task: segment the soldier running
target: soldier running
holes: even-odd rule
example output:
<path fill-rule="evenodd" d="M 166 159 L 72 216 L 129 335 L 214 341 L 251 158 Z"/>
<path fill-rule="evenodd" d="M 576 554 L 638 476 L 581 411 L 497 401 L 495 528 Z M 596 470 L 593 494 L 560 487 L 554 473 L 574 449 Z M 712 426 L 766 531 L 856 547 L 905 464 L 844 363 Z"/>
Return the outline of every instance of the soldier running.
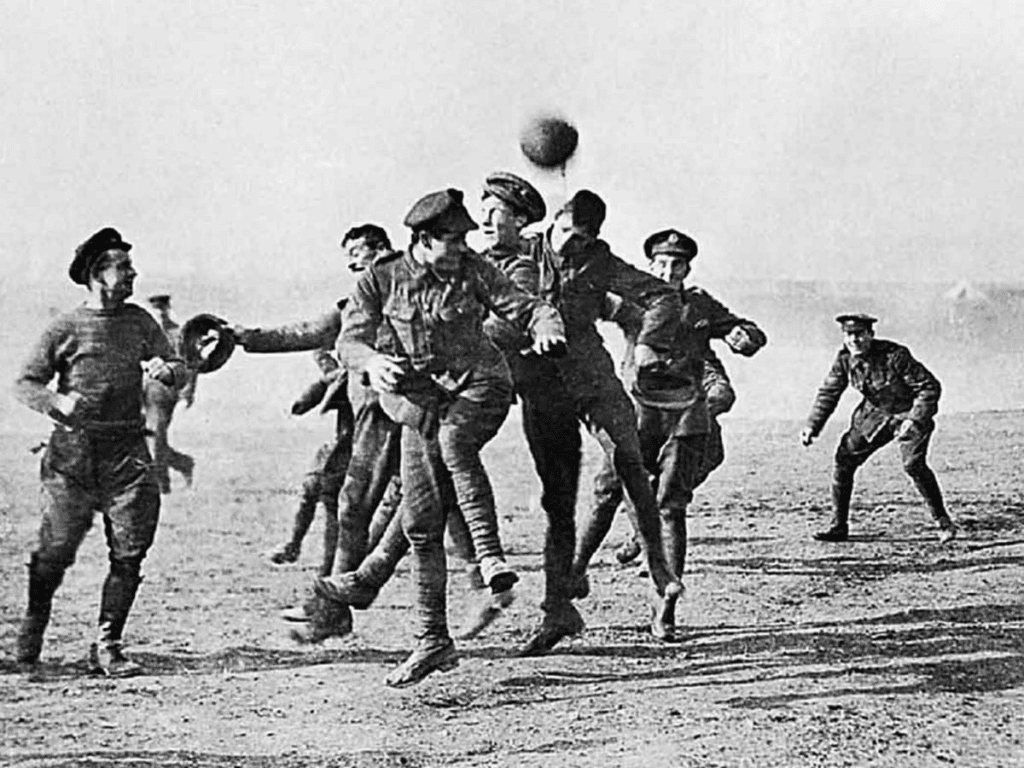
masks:
<path fill-rule="evenodd" d="M 864 396 L 853 414 L 850 427 L 840 440 L 835 456 L 832 486 L 833 521 L 829 529 L 814 534 L 814 538 L 827 542 L 845 542 L 849 533 L 849 510 L 856 470 L 875 452 L 895 439 L 899 445 L 903 467 L 921 494 L 939 528 L 938 539 L 944 545 L 956 538 L 957 530 L 945 508 L 939 485 L 926 460 L 941 391 L 940 383 L 927 368 L 914 358 L 906 347 L 888 340 L 875 339 L 874 326 L 878 319 L 865 314 L 842 314 L 836 318 L 844 335 L 844 344 L 819 390 L 806 425 L 799 436 L 803 445 L 809 446 L 819 434 L 849 385 Z"/>
<path fill-rule="evenodd" d="M 141 668 L 122 653 L 122 634 L 141 579 L 140 568 L 156 533 L 161 498 L 153 461 L 145 442 L 142 405 L 144 373 L 171 389 L 185 385 L 187 372 L 159 325 L 143 308 L 125 301 L 131 296 L 136 275 L 129 252 L 131 247 L 114 228 L 102 228 L 79 247 L 68 271 L 72 281 L 89 289 L 85 304 L 51 321 L 22 370 L 15 388 L 20 401 L 56 422 L 41 463 L 43 506 L 38 545 L 29 563 L 28 608 L 17 639 L 17 661 L 30 666 L 38 662 L 54 595 L 98 511 L 103 517 L 110 567 L 102 588 L 97 638 L 89 650 L 92 671 L 112 676 L 139 674 Z M 47 386 L 56 378 L 56 390 Z"/>
<path fill-rule="evenodd" d="M 483 318 L 490 311 L 531 334 L 537 353 L 548 353 L 564 342 L 564 330 L 557 312 L 548 304 L 519 290 L 497 269 L 465 246 L 465 234 L 477 227 L 463 205 L 461 191 L 450 189 L 427 195 L 414 205 L 404 220 L 413 233 L 409 252 L 378 261 L 361 279 L 346 309 L 338 348 L 351 372 L 360 372 L 379 395 L 382 407 L 402 428 L 401 470 L 404 496 L 401 511 L 403 530 L 410 543 L 417 594 L 417 646 L 408 659 L 386 677 L 387 684 L 396 688 L 414 684 L 432 672 L 452 669 L 459 661 L 447 628 L 446 568 L 443 538 L 446 514 L 456 502 L 465 516 L 480 563 L 493 562 L 495 575 L 504 578 L 504 556 L 498 536 L 493 492 L 478 453 L 500 428 L 511 402 L 512 382 L 506 360 L 483 332 Z M 375 349 L 382 328 L 393 338 L 389 353 Z"/>

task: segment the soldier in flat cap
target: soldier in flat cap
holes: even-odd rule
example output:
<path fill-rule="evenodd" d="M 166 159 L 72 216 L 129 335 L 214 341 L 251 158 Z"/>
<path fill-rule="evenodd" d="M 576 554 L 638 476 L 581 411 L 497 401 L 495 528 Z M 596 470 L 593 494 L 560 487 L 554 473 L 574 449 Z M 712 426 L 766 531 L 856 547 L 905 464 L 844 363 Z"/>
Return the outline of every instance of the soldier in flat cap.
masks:
<path fill-rule="evenodd" d="M 462 192 L 450 189 L 427 195 L 414 205 L 404 220 L 413 233 L 409 251 L 376 262 L 360 280 L 344 313 L 338 352 L 350 370 L 365 377 L 392 418 L 403 425 L 401 473 L 403 489 L 402 526 L 410 545 L 417 593 L 417 646 L 410 657 L 386 678 L 387 685 L 398 687 L 414 684 L 432 672 L 454 668 L 458 658 L 446 624 L 446 567 L 443 540 L 446 512 L 457 503 L 466 520 L 484 577 L 496 591 L 510 587 L 517 577 L 505 564 L 498 532 L 493 493 L 478 452 L 499 430 L 511 403 L 512 383 L 506 360 L 483 331 L 483 319 L 490 311 L 531 335 L 537 352 L 546 353 L 564 342 L 564 328 L 557 312 L 547 303 L 517 289 L 502 272 L 467 248 L 465 234 L 477 227 L 464 207 Z M 318 581 L 324 596 L 332 595 L 330 580 Z M 387 352 L 379 341 L 383 330 L 392 339 Z"/>
<path fill-rule="evenodd" d="M 854 412 L 850 427 L 841 439 L 835 455 L 832 487 L 833 521 L 829 529 L 815 534 L 816 539 L 828 542 L 847 541 L 849 512 L 855 472 L 874 452 L 896 439 L 904 468 L 923 497 L 939 528 L 939 542 L 945 544 L 954 539 L 958 531 L 946 511 L 938 483 L 926 460 L 941 391 L 940 383 L 927 368 L 913 357 L 907 348 L 892 341 L 874 338 L 875 318 L 865 314 L 843 314 L 836 318 L 844 335 L 844 344 L 819 390 L 806 425 L 799 438 L 806 447 L 818 436 L 846 388 L 850 385 L 864 396 Z"/>
<path fill-rule="evenodd" d="M 682 306 L 679 328 L 666 360 L 638 371 L 631 352 L 642 326 L 642 316 L 637 307 L 626 300 L 619 303 L 611 318 L 621 326 L 628 342 L 623 365 L 624 378 L 637 405 L 638 430 L 644 463 L 654 479 L 663 541 L 668 565 L 676 579 L 682 580 L 687 546 L 686 513 L 694 492 L 724 457 L 716 416 L 731 407 L 735 397 L 724 369 L 711 347 L 711 339 L 723 339 L 735 353 L 751 356 L 767 342 L 764 333 L 753 323 L 735 315 L 701 288 L 684 286 L 698 249 L 696 241 L 676 229 L 657 232 L 645 241 L 644 250 L 653 272 L 679 294 Z M 583 578 L 589 563 L 606 536 L 623 497 L 622 482 L 608 459 L 595 479 L 593 508 L 583 524 L 574 566 L 577 578 Z M 666 611 L 656 615 L 651 630 L 663 640 L 674 640 L 676 632 L 674 612 Z M 639 549 L 639 537 L 634 535 L 634 546 Z"/>
<path fill-rule="evenodd" d="M 186 484 L 191 485 L 195 463 L 192 457 L 173 448 L 168 441 L 168 432 L 178 400 L 184 400 L 188 408 L 194 400 L 197 372 L 187 367 L 186 381 L 181 388 L 171 388 L 148 375 L 144 378 L 144 409 L 150 448 L 156 469 L 157 478 L 162 493 L 169 493 L 171 489 L 169 469 L 173 469 L 184 477 Z M 152 308 L 173 349 L 180 350 L 180 327 L 171 315 L 171 297 L 167 294 L 157 294 L 149 297 L 148 302 Z"/>
<path fill-rule="evenodd" d="M 494 172 L 485 179 L 482 200 L 482 236 L 487 248 L 480 255 L 499 269 L 518 289 L 536 296 L 538 271 L 536 261 L 526 256 L 532 243 L 522 239 L 521 232 L 524 227 L 543 219 L 546 209 L 543 198 L 529 182 L 509 172 Z M 400 560 L 408 550 L 408 542 L 400 526 L 392 523 L 383 537 L 352 572 L 335 574 L 325 586 L 336 599 L 360 608 L 368 607 L 392 575 Z M 476 608 L 475 618 L 459 638 L 469 638 L 478 634 L 497 618 L 511 603 L 514 597 L 509 578 L 495 578 L 493 567 L 481 573 L 472 533 L 459 506 L 448 509 L 447 525 L 456 554 L 466 563 L 470 584 L 476 589 L 489 591 Z M 545 357 L 528 353 L 533 340 L 517 325 L 492 312 L 484 320 L 483 330 L 504 354 L 512 375 L 514 389 L 522 394 L 524 372 L 528 366 L 550 361 Z"/>
<path fill-rule="evenodd" d="M 703 383 L 711 419 L 705 445 L 700 451 L 700 463 L 691 490 L 695 489 L 724 461 L 725 455 L 719 416 L 729 411 L 735 403 L 736 395 L 723 363 L 709 343 L 714 339 L 722 340 L 733 353 L 747 357 L 754 356 L 767 342 L 766 334 L 752 321 L 737 315 L 700 286 L 685 285 L 698 251 L 698 245 L 692 238 L 676 229 L 666 229 L 650 235 L 644 242 L 644 252 L 654 274 L 678 290 L 683 304 L 682 322 L 700 337 L 705 361 Z M 622 492 L 616 491 L 614 479 L 605 467 L 596 484 L 598 508 L 607 508 Z M 616 551 L 616 558 L 623 563 L 629 562 L 640 553 L 640 542 L 635 534 Z"/>
<path fill-rule="evenodd" d="M 642 310 L 642 327 L 637 337 L 636 358 L 640 367 L 654 362 L 673 345 L 678 328 L 679 298 L 669 286 L 616 258 L 599 235 L 606 211 L 604 202 L 595 193 L 581 189 L 560 209 L 535 256 L 539 271 L 539 295 L 558 309 L 566 324 L 567 350 L 553 365 L 532 366 L 528 374 L 533 378 L 523 392 L 524 428 L 542 486 L 541 504 L 548 518 L 544 555 L 545 585 L 542 622 L 519 652 L 524 655 L 544 654 L 564 638 L 582 632 L 585 623 L 571 600 L 587 595 L 586 583 L 573 574 L 573 556 L 576 543 L 575 510 L 581 458 L 580 423 L 586 426 L 611 459 L 637 509 L 647 551 L 649 569 L 659 597 L 656 615 L 672 610 L 681 589 L 665 562 L 655 497 L 640 451 L 635 412 L 596 327 L 610 293 L 632 301 Z"/>
<path fill-rule="evenodd" d="M 141 579 L 140 568 L 154 537 L 160 509 L 160 492 L 145 439 L 142 406 L 144 372 L 171 388 L 185 383 L 186 369 L 153 316 L 140 307 L 128 302 L 136 275 L 129 252 L 131 247 L 114 228 L 104 228 L 78 247 L 68 272 L 73 281 L 89 290 L 85 304 L 52 320 L 23 367 L 16 383 L 16 394 L 25 405 L 50 417 L 56 423 L 42 460 L 43 505 L 39 541 L 29 563 L 28 608 L 17 639 L 17 662 L 31 666 L 39 659 L 55 593 L 98 511 L 103 515 L 110 565 L 102 590 L 97 641 L 89 649 L 92 669 L 114 677 L 138 673 L 141 668 L 122 653 L 122 634 Z"/>

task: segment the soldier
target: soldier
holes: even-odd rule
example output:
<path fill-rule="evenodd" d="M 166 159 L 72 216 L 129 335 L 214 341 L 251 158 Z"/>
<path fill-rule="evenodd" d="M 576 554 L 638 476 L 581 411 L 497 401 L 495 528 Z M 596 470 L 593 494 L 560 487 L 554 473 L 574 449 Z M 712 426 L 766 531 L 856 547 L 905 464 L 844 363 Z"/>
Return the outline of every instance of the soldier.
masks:
<path fill-rule="evenodd" d="M 139 673 L 140 667 L 122 653 L 122 633 L 141 578 L 139 569 L 153 540 L 159 515 L 160 491 L 145 440 L 142 414 L 143 372 L 171 388 L 185 384 L 187 372 L 157 322 L 141 307 L 128 302 L 136 275 L 129 252 L 131 247 L 114 228 L 103 228 L 79 246 L 68 271 L 72 281 L 89 289 L 85 305 L 52 320 L 20 373 L 15 389 L 19 400 L 56 422 L 42 461 L 43 510 L 38 544 L 29 564 L 28 607 L 17 641 L 17 662 L 32 665 L 38 661 L 54 595 L 98 511 L 103 515 L 110 565 L 102 590 L 97 641 L 89 649 L 92 670 L 115 677 Z M 56 378 L 56 390 L 47 386 Z"/>
<path fill-rule="evenodd" d="M 891 341 L 875 338 L 874 325 L 878 319 L 865 314 L 841 314 L 836 319 L 844 333 L 844 344 L 819 390 L 806 425 L 799 436 L 803 445 L 809 446 L 819 434 L 849 384 L 864 396 L 853 414 L 850 427 L 841 439 L 835 455 L 832 487 L 833 519 L 831 527 L 814 535 L 819 541 L 842 542 L 847 540 L 849 511 L 855 472 L 873 453 L 895 439 L 899 446 L 904 469 L 920 492 L 939 527 L 938 541 L 945 545 L 957 536 L 957 528 L 948 516 L 937 480 L 925 461 L 941 391 L 940 384 L 928 369 L 913 357 L 907 348 Z"/>
<path fill-rule="evenodd" d="M 683 320 L 701 340 L 704 360 L 703 385 L 710 417 L 707 436 L 700 452 L 700 463 L 693 480 L 691 491 L 700 486 L 714 470 L 722 464 L 725 457 L 719 416 L 731 410 L 736 400 L 736 395 L 723 364 L 711 346 L 711 339 L 722 339 L 734 353 L 748 357 L 755 354 L 768 342 L 765 333 L 752 321 L 736 315 L 705 290 L 697 286 L 686 287 L 685 283 L 698 252 L 698 245 L 693 239 L 678 230 L 670 229 L 654 233 L 644 242 L 644 252 L 655 275 L 675 287 L 680 293 L 683 305 Z M 615 491 L 615 480 L 607 474 L 610 468 L 606 465 L 595 481 L 596 503 L 599 507 L 610 504 L 616 496 L 621 497 L 621 491 Z M 638 535 L 634 533 L 616 552 L 616 557 L 622 564 L 637 558 L 641 548 Z"/>
<path fill-rule="evenodd" d="M 477 227 L 463 205 L 461 191 L 450 189 L 423 196 L 404 218 L 413 235 L 408 252 L 380 260 L 362 277 L 346 309 L 338 349 L 349 370 L 361 373 L 380 397 L 382 407 L 402 428 L 401 468 L 403 489 L 402 526 L 410 544 L 417 592 L 418 645 L 409 658 L 388 676 L 385 683 L 398 688 L 417 683 L 432 672 L 452 669 L 459 661 L 448 631 L 446 611 L 446 569 L 443 537 L 446 513 L 457 502 L 474 536 L 473 542 L 486 579 L 488 562 L 494 563 L 496 575 L 507 574 L 497 528 L 493 493 L 478 452 L 499 430 L 511 402 L 512 384 L 506 360 L 483 332 L 483 317 L 490 311 L 532 334 L 537 352 L 546 354 L 565 341 L 561 320 L 550 305 L 518 290 L 501 272 L 465 246 L 465 234 Z M 390 333 L 391 347 L 387 353 L 374 348 L 383 329 Z"/>
<path fill-rule="evenodd" d="M 323 577 L 331 574 L 338 549 L 340 521 L 344 516 L 339 508 L 339 495 L 351 461 L 354 435 L 356 431 L 354 409 L 349 397 L 354 391 L 359 397 L 362 387 L 351 385 L 345 371 L 334 357 L 333 350 L 341 328 L 341 312 L 346 299 L 342 299 L 337 305 L 315 319 L 271 328 L 250 328 L 235 324 L 231 329 L 238 343 L 249 353 L 268 353 L 312 350 L 323 375 L 317 387 L 325 410 L 336 410 L 335 438 L 329 447 L 321 446 L 312 471 L 305 479 L 291 538 L 269 557 L 277 565 L 298 560 L 302 541 L 312 521 L 318 501 L 323 503 L 326 515 L 323 556 L 319 572 Z M 347 231 L 340 244 L 347 258 L 348 269 L 355 274 L 363 272 L 374 260 L 392 252 L 391 243 L 384 229 L 374 224 L 363 224 Z M 284 618 L 301 621 L 307 619 L 307 610 L 300 608 L 286 610 Z M 306 402 L 297 402 L 293 407 L 293 413 L 308 407 Z M 382 510 L 382 514 L 394 514 L 396 503 Z M 380 501 L 378 496 L 372 511 Z"/>
<path fill-rule="evenodd" d="M 170 388 L 149 376 L 144 377 L 144 411 L 149 445 L 156 469 L 157 479 L 163 494 L 171 491 L 169 467 L 183 476 L 187 485 L 192 484 L 195 463 L 193 458 L 171 447 L 168 442 L 168 431 L 178 401 L 183 400 L 188 408 L 193 404 L 198 373 L 188 368 L 185 384 L 177 389 Z M 180 328 L 171 316 L 171 297 L 167 294 L 157 294 L 149 297 L 148 302 L 157 314 L 159 322 L 174 350 L 179 350 Z"/>
<path fill-rule="evenodd" d="M 482 233 L 486 248 L 481 255 L 495 266 L 521 290 L 536 296 L 538 275 L 537 263 L 524 255 L 538 242 L 523 241 L 521 233 L 525 226 L 543 220 L 547 210 L 543 198 L 529 182 L 509 172 L 494 172 L 485 179 L 482 200 Z M 337 574 L 320 588 L 335 600 L 362 609 L 369 607 L 408 549 L 408 543 L 399 525 L 392 524 L 379 544 L 350 572 Z M 484 331 L 503 353 L 511 371 L 514 390 L 522 396 L 529 385 L 528 369 L 540 365 L 552 365 L 550 359 L 530 353 L 530 338 L 518 326 L 491 312 L 484 321 Z M 469 566 L 470 582 L 477 590 L 489 586 L 479 569 L 471 533 L 458 506 L 449 510 L 448 529 L 457 553 Z M 459 637 L 467 639 L 477 635 L 498 617 L 511 603 L 514 597 L 511 587 L 497 590 L 492 582 L 490 592 L 478 607 L 473 622 Z M 497 587 L 506 586 L 499 581 Z"/>
<path fill-rule="evenodd" d="M 595 325 L 609 293 L 628 299 L 644 311 L 635 354 L 637 367 L 649 365 L 673 345 L 678 325 L 679 297 L 669 286 L 621 261 L 598 236 L 606 213 L 605 203 L 593 192 L 581 189 L 561 208 L 535 256 L 539 269 L 539 294 L 559 310 L 566 324 L 567 350 L 563 358 L 530 365 L 522 394 L 524 428 L 542 486 L 541 504 L 548 518 L 544 557 L 545 581 L 542 622 L 519 653 L 530 656 L 548 651 L 563 638 L 580 633 L 585 623 L 571 601 L 587 594 L 585 581 L 574 578 L 575 511 L 581 456 L 580 421 L 586 426 L 612 460 L 639 515 L 651 576 L 661 600 L 656 614 L 670 614 L 681 589 L 665 563 L 654 493 L 644 465 L 636 428 L 636 415 Z"/>

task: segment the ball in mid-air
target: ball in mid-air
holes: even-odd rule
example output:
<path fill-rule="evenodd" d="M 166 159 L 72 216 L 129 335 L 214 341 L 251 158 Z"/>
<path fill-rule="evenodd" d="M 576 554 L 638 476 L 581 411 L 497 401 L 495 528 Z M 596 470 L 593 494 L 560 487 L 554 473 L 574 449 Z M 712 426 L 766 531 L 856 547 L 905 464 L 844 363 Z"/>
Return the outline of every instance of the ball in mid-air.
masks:
<path fill-rule="evenodd" d="M 552 169 L 563 165 L 574 155 L 578 142 L 578 133 L 575 127 L 561 116 L 546 114 L 535 117 L 529 121 L 523 129 L 520 136 L 520 147 L 524 155 L 534 164 L 542 168 Z"/>

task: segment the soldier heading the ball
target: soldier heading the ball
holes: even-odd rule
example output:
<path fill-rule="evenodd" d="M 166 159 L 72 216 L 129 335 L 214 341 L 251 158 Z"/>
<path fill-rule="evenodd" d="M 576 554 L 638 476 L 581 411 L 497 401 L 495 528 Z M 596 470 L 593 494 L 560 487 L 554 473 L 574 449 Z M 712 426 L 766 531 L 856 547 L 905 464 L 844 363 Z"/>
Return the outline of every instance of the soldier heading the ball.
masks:
<path fill-rule="evenodd" d="M 938 483 L 926 460 L 941 391 L 940 383 L 926 367 L 914 358 L 906 347 L 891 341 L 875 338 L 874 325 L 878 319 L 865 314 L 842 314 L 836 318 L 844 335 L 844 344 L 819 390 L 806 425 L 799 438 L 806 447 L 818 436 L 848 385 L 860 392 L 864 397 L 853 413 L 849 429 L 841 438 L 835 455 L 832 488 L 833 519 L 830 528 L 815 534 L 816 539 L 828 542 L 846 542 L 849 531 L 849 510 L 856 470 L 875 452 L 893 440 L 898 442 L 904 469 L 921 494 L 939 528 L 939 541 L 944 544 L 954 539 L 958 531 L 946 511 Z"/>
<path fill-rule="evenodd" d="M 642 458 L 634 410 L 596 326 L 610 293 L 631 301 L 642 310 L 641 328 L 635 341 L 637 366 L 651 364 L 672 347 L 678 329 L 679 297 L 671 287 L 617 258 L 599 235 L 607 211 L 604 203 L 596 193 L 581 189 L 560 210 L 536 254 L 539 271 L 539 295 L 558 308 L 566 325 L 567 351 L 551 365 L 531 367 L 529 385 L 523 392 L 523 420 L 530 448 L 542 486 L 541 504 L 548 518 L 544 556 L 545 586 L 542 622 L 520 652 L 525 656 L 546 652 L 564 638 L 582 632 L 585 623 L 571 601 L 586 594 L 585 584 L 573 576 L 573 557 L 576 543 L 575 512 L 581 460 L 580 423 L 587 427 L 610 458 L 638 512 L 650 573 L 660 599 L 656 614 L 672 610 L 681 589 L 665 563 L 654 493 Z"/>

